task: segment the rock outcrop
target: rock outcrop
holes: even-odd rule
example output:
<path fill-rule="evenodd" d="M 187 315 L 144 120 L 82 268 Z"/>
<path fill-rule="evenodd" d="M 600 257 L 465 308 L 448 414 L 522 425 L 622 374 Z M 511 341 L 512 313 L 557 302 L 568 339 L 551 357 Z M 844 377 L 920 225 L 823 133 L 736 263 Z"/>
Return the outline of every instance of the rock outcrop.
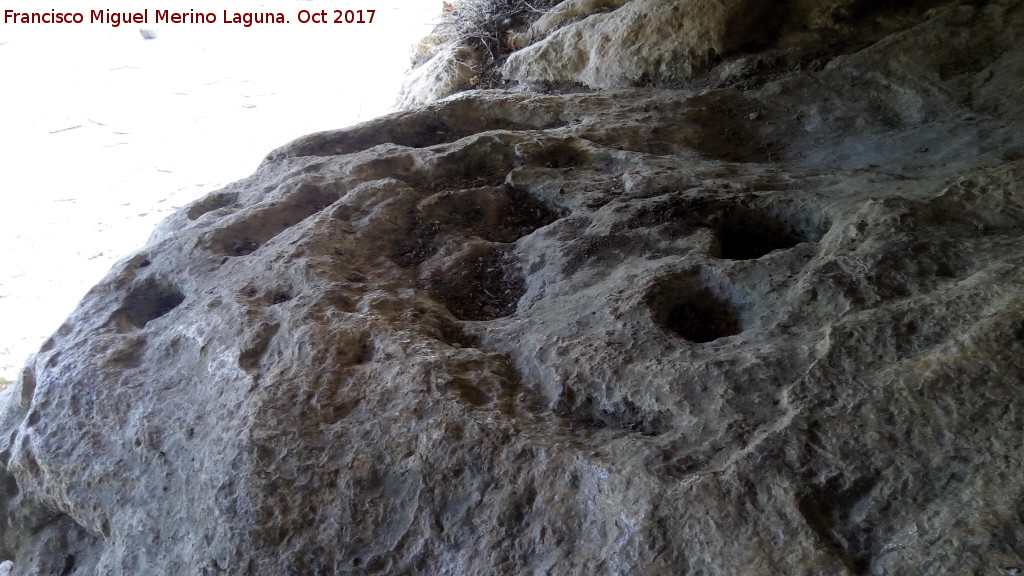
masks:
<path fill-rule="evenodd" d="M 954 2 L 935 8 L 911 27 L 805 70 L 759 70 L 757 56 L 738 57 L 710 70 L 728 88 L 706 91 L 630 88 L 571 94 L 474 91 L 348 129 L 309 135 L 272 152 L 255 174 L 197 202 L 162 223 L 145 249 L 116 265 L 0 398 L 3 504 L 0 568 L 12 574 L 328 575 L 347 574 L 1019 574 L 1024 568 L 1024 110 L 1019 90 L 1024 62 L 1022 2 Z"/>
<path fill-rule="evenodd" d="M 762 38 L 771 28 L 765 25 L 766 18 L 779 11 L 779 6 L 756 0 L 642 0 L 603 2 L 588 1 L 568 1 L 550 12 L 522 35 L 515 36 L 511 41 L 516 45 L 525 44 L 540 36 L 544 39 L 512 54 L 503 70 L 505 76 L 518 81 L 576 82 L 592 87 L 606 88 L 632 86 L 642 81 L 686 79 L 704 68 L 719 55 L 731 53 Z"/>

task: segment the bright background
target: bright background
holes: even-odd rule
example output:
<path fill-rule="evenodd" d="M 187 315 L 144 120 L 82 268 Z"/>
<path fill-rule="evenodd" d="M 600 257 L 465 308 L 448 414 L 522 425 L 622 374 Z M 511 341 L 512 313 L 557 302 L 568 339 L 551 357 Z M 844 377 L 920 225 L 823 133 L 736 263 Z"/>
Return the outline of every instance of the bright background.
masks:
<path fill-rule="evenodd" d="M 413 44 L 428 32 L 443 8 L 441 0 L 365 0 L 357 2 L 277 0 L 243 10 L 284 12 L 291 25 L 152 24 L 154 9 L 174 9 L 173 4 L 151 4 L 149 25 L 0 25 L 0 361 L 0 380 L 13 380 L 25 361 L 60 324 L 86 292 L 121 258 L 142 246 L 156 224 L 174 210 L 207 193 L 252 173 L 267 152 L 305 133 L 348 126 L 391 112 Z M 298 10 L 361 9 L 376 9 L 373 24 L 297 24 Z M 237 9 L 228 1 L 201 5 L 222 19 L 222 11 Z M 140 2 L 122 7 L 98 4 L 91 7 L 140 11 Z M 26 0 L 18 10 L 42 10 L 44 5 Z M 139 28 L 154 29 L 158 38 L 145 41 Z"/>

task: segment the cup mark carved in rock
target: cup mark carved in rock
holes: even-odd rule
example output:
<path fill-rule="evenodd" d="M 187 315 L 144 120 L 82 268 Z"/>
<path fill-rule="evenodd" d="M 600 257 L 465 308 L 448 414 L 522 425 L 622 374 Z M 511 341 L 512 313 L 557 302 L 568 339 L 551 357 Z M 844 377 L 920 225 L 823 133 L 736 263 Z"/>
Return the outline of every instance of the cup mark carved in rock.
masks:
<path fill-rule="evenodd" d="M 799 231 L 785 221 L 766 210 L 743 206 L 738 206 L 723 215 L 717 229 L 718 242 L 720 250 L 718 256 L 724 259 L 737 260 L 757 259 L 776 250 L 791 248 L 803 242 L 816 242 L 824 235 L 818 232 L 806 233 Z"/>
<path fill-rule="evenodd" d="M 302 138 L 270 154 L 268 158 L 273 161 L 290 157 L 313 156 L 330 156 L 354 153 L 380 145 L 389 143 L 411 148 L 425 148 L 452 143 L 475 134 L 496 130 L 527 130 L 556 128 L 565 124 L 556 118 L 535 117 L 526 122 L 484 114 L 467 114 L 463 107 L 474 103 L 450 102 L 443 106 L 426 108 L 402 114 L 398 117 L 374 120 L 359 126 L 342 130 L 316 133 Z"/>
<path fill-rule="evenodd" d="M 113 313 L 112 318 L 119 331 L 124 332 L 145 327 L 150 322 L 167 314 L 177 307 L 185 300 L 185 296 L 180 289 L 167 279 L 155 278 L 150 277 L 131 290 L 118 310 Z"/>
<path fill-rule="evenodd" d="M 195 220 L 207 213 L 232 205 L 238 201 L 238 194 L 235 192 L 216 192 L 210 194 L 195 202 L 189 207 L 186 214 L 190 220 Z"/>
<path fill-rule="evenodd" d="M 490 242 L 511 243 L 558 219 L 560 215 L 547 205 L 530 194 L 508 186 L 500 186 L 441 192 L 430 196 L 419 203 L 413 218 L 414 226 L 408 233 L 408 239 L 399 246 L 393 260 L 402 267 L 412 267 L 425 261 L 437 251 L 437 246 L 453 236 L 464 237 L 476 236 Z"/>
<path fill-rule="evenodd" d="M 639 206 L 632 215 L 616 228 L 634 229 L 664 226 L 663 233 L 666 237 L 681 237 L 692 233 L 696 227 L 711 227 L 717 216 L 730 208 L 726 200 L 716 199 L 706 195 L 673 194 L 667 197 L 651 202 L 637 202 Z"/>
<path fill-rule="evenodd" d="M 489 244 L 472 248 L 467 255 L 451 263 L 447 269 L 435 274 L 429 281 L 429 290 L 433 297 L 442 302 L 457 319 L 470 321 L 493 320 L 514 314 L 519 301 L 525 292 L 525 282 L 521 271 L 511 257 L 506 246 Z"/>
<path fill-rule="evenodd" d="M 267 307 L 282 304 L 294 299 L 295 295 L 291 289 L 283 286 L 279 286 L 272 289 L 261 291 L 258 287 L 252 284 L 248 284 L 241 290 L 240 295 L 251 303 L 263 307 Z"/>
<path fill-rule="evenodd" d="M 260 210 L 215 231 L 210 235 L 208 244 L 215 253 L 226 256 L 243 256 L 254 252 L 267 242 L 291 227 L 329 206 L 338 199 L 338 194 L 331 189 L 324 189 L 312 184 L 302 184 L 297 191 L 283 201 Z"/>
<path fill-rule="evenodd" d="M 660 279 L 648 290 L 647 301 L 654 322 L 670 333 L 696 343 L 706 343 L 738 334 L 743 330 L 739 312 L 732 304 L 715 293 L 701 282 L 696 272 L 673 275 Z"/>
<path fill-rule="evenodd" d="M 639 199 L 631 216 L 623 222 L 613 226 L 613 230 L 647 228 L 657 228 L 663 238 L 685 238 L 700 228 L 712 229 L 717 237 L 709 255 L 718 258 L 737 260 L 757 259 L 775 250 L 792 248 L 801 243 L 820 241 L 831 225 L 818 214 L 801 208 L 774 203 L 771 196 L 716 197 L 711 194 L 690 194 L 674 193 L 650 202 Z"/>
<path fill-rule="evenodd" d="M 526 142 L 515 145 L 516 156 L 526 165 L 558 169 L 579 167 L 591 163 L 590 153 L 580 147 L 581 139 L 561 139 L 559 140 L 547 140 L 539 142 Z"/>
<path fill-rule="evenodd" d="M 507 133 L 485 133 L 472 136 L 464 141 L 437 150 L 435 155 L 427 158 L 418 174 L 412 175 L 409 179 L 411 184 L 418 188 L 434 191 L 448 190 L 487 186 L 501 186 L 505 181 L 508 174 L 517 165 L 514 150 L 517 139 Z"/>

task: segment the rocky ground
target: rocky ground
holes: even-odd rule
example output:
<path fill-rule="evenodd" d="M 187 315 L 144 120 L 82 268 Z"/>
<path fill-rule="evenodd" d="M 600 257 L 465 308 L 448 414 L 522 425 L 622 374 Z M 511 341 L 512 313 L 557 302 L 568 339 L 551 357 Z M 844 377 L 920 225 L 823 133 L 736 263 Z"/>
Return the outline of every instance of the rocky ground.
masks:
<path fill-rule="evenodd" d="M 1024 105 L 1018 94 L 1024 63 L 1022 2 L 937 2 L 905 5 L 897 12 L 837 0 L 825 16 L 794 1 L 776 39 L 744 44 L 726 33 L 711 62 L 696 58 L 649 86 L 589 88 L 590 75 L 572 90 L 473 91 L 344 130 L 311 134 L 271 152 L 253 175 L 196 201 L 165 220 L 142 250 L 113 267 L 0 398 L 5 514 L 0 557 L 11 574 L 871 574 L 1017 574 L 1024 570 L 1022 429 L 1024 404 Z M 729 30 L 746 2 L 711 2 L 694 29 Z M 845 34 L 835 46 L 783 32 L 795 21 Z M 630 79 L 635 60 L 625 58 L 601 77 Z M 646 3 L 652 14 L 695 2 Z M 640 0 L 600 14 L 634 15 Z"/>

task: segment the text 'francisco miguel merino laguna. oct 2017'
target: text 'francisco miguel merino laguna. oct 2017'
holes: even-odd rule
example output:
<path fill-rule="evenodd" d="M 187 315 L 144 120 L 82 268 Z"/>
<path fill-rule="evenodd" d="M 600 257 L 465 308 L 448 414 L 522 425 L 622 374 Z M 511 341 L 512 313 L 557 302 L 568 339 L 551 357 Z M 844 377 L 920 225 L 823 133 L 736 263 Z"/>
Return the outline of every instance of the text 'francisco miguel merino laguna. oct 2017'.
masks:
<path fill-rule="evenodd" d="M 86 12 L 64 12 L 53 9 L 46 11 L 20 11 L 5 8 L 3 23 L 8 24 L 40 25 L 79 24 L 103 24 L 115 27 L 126 24 L 233 24 L 250 27 L 256 24 L 289 24 L 293 22 L 301 24 L 372 24 L 376 10 L 370 9 L 300 10 L 289 16 L 282 12 L 238 12 L 222 10 L 220 15 L 216 12 L 204 12 L 192 10 L 182 12 L 155 9 L 130 12 L 113 11 L 108 9 L 90 10 Z"/>

